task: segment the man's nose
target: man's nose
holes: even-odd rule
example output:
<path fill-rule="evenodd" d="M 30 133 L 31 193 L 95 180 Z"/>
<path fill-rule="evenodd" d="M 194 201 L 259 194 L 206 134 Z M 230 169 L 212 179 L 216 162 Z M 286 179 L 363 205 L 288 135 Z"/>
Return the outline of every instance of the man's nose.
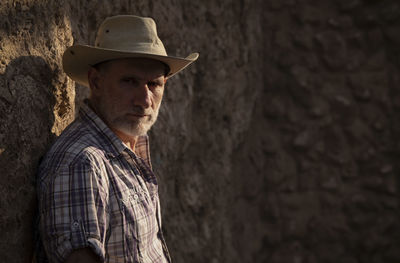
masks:
<path fill-rule="evenodd" d="M 141 83 L 138 88 L 134 98 L 135 104 L 144 108 L 149 108 L 151 105 L 151 92 L 149 88 L 147 83 Z"/>

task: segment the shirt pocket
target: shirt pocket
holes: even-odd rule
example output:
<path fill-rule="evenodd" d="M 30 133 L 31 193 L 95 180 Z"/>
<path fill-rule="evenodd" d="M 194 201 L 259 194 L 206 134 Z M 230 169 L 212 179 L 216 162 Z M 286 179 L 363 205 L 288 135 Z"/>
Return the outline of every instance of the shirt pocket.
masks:
<path fill-rule="evenodd" d="M 137 189 L 131 189 L 124 191 L 124 192 L 120 200 L 122 209 L 123 209 L 122 213 L 125 219 L 126 228 L 128 231 L 127 235 L 131 238 L 135 239 L 138 243 L 144 242 L 148 242 L 153 236 L 157 234 L 156 210 L 148 195 L 145 191 Z"/>

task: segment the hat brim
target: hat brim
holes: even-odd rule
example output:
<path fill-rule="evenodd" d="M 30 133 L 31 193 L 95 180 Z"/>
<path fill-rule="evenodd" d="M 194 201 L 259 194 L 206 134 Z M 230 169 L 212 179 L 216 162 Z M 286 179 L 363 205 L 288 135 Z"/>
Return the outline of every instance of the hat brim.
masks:
<path fill-rule="evenodd" d="M 107 49 L 84 45 L 76 45 L 68 48 L 64 53 L 62 61 L 64 70 L 68 76 L 78 83 L 89 88 L 88 79 L 88 71 L 92 66 L 105 61 L 124 58 L 147 58 L 156 60 L 164 63 L 169 66 L 170 70 L 168 77 L 171 77 L 182 70 L 197 59 L 199 55 L 198 53 L 193 53 L 184 58 L 157 55 L 145 53 L 129 52 Z"/>

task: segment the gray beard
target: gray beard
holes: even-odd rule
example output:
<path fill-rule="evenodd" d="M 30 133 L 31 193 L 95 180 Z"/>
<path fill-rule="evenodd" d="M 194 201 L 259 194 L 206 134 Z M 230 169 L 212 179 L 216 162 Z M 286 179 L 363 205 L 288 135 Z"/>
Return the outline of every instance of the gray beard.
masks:
<path fill-rule="evenodd" d="M 156 121 L 158 116 L 159 110 L 159 108 L 153 112 L 149 117 L 148 119 L 135 121 L 136 122 L 126 120 L 125 118 L 120 117 L 116 119 L 110 121 L 109 125 L 113 128 L 118 130 L 128 135 L 133 136 L 141 136 L 147 134 L 147 133 Z M 110 117 L 106 119 L 110 120 Z M 109 117 L 111 116 L 107 116 L 105 117 Z"/>

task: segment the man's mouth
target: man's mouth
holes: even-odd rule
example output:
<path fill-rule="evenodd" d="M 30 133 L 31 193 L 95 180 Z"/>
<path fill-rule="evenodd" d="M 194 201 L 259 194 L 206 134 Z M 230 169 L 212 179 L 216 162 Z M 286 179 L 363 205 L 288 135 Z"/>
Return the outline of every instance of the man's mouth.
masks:
<path fill-rule="evenodd" d="M 138 118 L 142 118 L 150 115 L 147 114 L 135 113 L 129 113 L 126 115 Z"/>

